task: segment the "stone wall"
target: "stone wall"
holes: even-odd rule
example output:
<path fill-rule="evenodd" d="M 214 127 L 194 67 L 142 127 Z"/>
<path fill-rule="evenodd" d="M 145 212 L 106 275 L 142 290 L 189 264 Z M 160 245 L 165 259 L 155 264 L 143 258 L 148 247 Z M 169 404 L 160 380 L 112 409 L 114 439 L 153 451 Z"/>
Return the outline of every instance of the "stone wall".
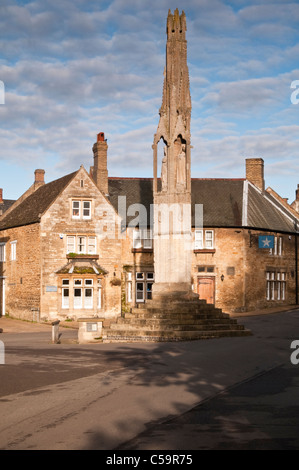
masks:
<path fill-rule="evenodd" d="M 0 233 L 0 242 L 6 242 L 6 259 L 5 263 L 0 263 L 0 277 L 5 277 L 5 313 L 13 317 L 32 321 L 38 321 L 40 309 L 40 283 L 41 275 L 40 252 L 40 228 L 39 223 L 5 230 Z M 11 242 L 16 242 L 16 259 L 11 261 L 11 253 L 12 247 Z"/>

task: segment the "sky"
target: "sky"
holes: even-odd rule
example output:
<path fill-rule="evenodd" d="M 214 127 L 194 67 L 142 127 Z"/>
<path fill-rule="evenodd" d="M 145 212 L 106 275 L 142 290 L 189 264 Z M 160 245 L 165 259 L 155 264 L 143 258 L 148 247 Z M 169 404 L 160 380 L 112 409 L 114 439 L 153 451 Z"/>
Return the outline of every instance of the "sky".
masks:
<path fill-rule="evenodd" d="M 245 158 L 264 158 L 266 184 L 292 203 L 299 180 L 299 106 L 296 91 L 290 85 L 299 79 L 299 1 L 277 0 L 150 0 L 0 0 L 0 82 L 4 87 L 0 93 L 0 185 L 5 199 L 17 199 L 33 182 L 35 169 L 44 168 L 46 183 L 77 170 L 82 163 L 88 171 L 93 162 L 92 147 L 99 132 L 104 132 L 108 143 L 108 176 L 152 177 L 152 144 L 159 120 L 159 110 L 162 100 L 163 70 L 165 65 L 166 21 L 169 9 L 185 11 L 187 23 L 188 59 L 192 105 L 191 127 L 192 161 L 192 178 L 245 178 Z"/>

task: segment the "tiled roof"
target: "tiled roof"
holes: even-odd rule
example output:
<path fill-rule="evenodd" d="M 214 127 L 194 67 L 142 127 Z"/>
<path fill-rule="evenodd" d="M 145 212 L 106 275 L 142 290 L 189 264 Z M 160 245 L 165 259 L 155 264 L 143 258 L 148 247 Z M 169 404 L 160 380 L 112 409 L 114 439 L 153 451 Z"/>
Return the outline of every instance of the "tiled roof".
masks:
<path fill-rule="evenodd" d="M 77 172 L 75 172 L 61 178 L 46 184 L 40 187 L 17 206 L 0 220 L 0 230 L 3 229 L 26 225 L 38 222 L 41 216 L 55 200 L 60 193 L 68 184 Z"/>
<path fill-rule="evenodd" d="M 0 203 L 0 215 L 5 213 L 12 205 L 15 201 L 13 200 L 4 199 L 2 203 Z"/>
<path fill-rule="evenodd" d="M 203 204 L 203 226 L 208 227 L 231 227 L 242 228 L 243 218 L 244 179 L 200 179 L 192 178 L 191 184 L 192 194 L 192 222 L 194 226 L 194 212 L 195 204 Z M 248 183 L 247 212 L 247 221 L 243 224 L 249 228 L 287 232 L 295 232 L 297 220 L 293 213 L 267 192 L 262 193 L 252 185 Z M 147 211 L 149 225 L 150 206 L 153 202 L 153 178 L 109 178 L 109 199 L 114 207 L 118 212 L 118 196 L 126 196 L 126 208 L 133 204 L 143 204 Z M 127 215 L 127 224 L 139 214 Z"/>
<path fill-rule="evenodd" d="M 294 232 L 297 230 L 298 220 L 292 212 L 293 211 L 287 209 L 284 205 L 279 203 L 273 196 L 266 191 L 262 194 L 253 186 L 249 184 L 248 191 L 248 220 L 247 225 L 250 227 L 260 228 L 270 230 L 284 232 Z"/>
<path fill-rule="evenodd" d="M 244 196 L 245 179 L 199 179 L 193 178 L 191 183 L 192 195 L 192 222 L 194 226 L 194 212 L 195 204 L 203 204 L 203 226 L 208 227 L 233 227 L 240 228 L 244 225 L 249 228 L 288 232 L 295 232 L 298 220 L 292 212 L 276 198 L 266 191 L 262 193 L 248 182 L 248 193 Z M 9 228 L 38 222 L 43 214 L 72 179 L 77 172 L 74 172 L 50 183 L 43 185 L 0 220 L 0 229 Z M 153 203 L 153 178 L 109 178 L 109 200 L 118 213 L 118 196 L 126 196 L 126 225 L 139 214 L 134 211 L 128 217 L 128 207 L 134 204 L 142 204 L 147 210 L 147 223 L 150 224 L 150 215 L 153 215 L 150 208 Z M 247 217 L 243 214 L 243 203 L 245 202 Z"/>

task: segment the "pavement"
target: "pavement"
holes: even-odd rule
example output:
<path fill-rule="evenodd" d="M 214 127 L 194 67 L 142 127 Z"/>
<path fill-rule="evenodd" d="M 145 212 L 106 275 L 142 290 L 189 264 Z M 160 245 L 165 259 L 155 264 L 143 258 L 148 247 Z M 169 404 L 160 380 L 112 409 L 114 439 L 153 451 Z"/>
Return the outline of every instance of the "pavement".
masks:
<path fill-rule="evenodd" d="M 76 328 L 61 328 L 63 341 L 58 345 L 51 344 L 51 324 L 33 324 L 8 318 L 0 318 L 1 340 L 5 345 L 5 364 L 0 366 L 0 449 L 6 450 L 41 449 L 110 450 L 114 452 L 147 450 L 260 449 L 299 449 L 299 365 L 293 365 L 290 360 L 292 341 L 299 340 L 299 310 L 289 306 L 284 312 L 276 310 L 267 313 L 247 312 L 240 321 L 253 332 L 252 336 L 241 338 L 225 338 L 176 343 L 100 344 L 79 345 L 75 341 L 77 334 Z"/>

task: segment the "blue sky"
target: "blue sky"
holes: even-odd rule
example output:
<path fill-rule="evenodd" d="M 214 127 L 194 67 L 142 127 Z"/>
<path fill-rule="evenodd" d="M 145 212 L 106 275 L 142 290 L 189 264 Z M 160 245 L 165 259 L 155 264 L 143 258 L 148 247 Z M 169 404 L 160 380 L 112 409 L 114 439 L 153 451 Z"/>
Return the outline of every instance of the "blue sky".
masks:
<path fill-rule="evenodd" d="M 93 163 L 92 147 L 99 132 L 104 132 L 108 141 L 109 176 L 152 176 L 152 144 L 159 118 L 158 112 L 161 105 L 166 37 L 166 20 L 169 9 L 185 10 L 187 21 L 188 58 L 192 104 L 192 177 L 245 177 L 245 158 L 260 157 L 264 158 L 266 187 L 270 186 L 292 203 L 299 178 L 299 106 L 291 103 L 291 83 L 299 78 L 299 2 L 278 0 L 251 1 L 243 0 L 128 0 L 36 0 L 26 1 L 2 0 L 0 8 L 0 78 L 5 84 L 5 104 L 0 104 L 0 184 L 7 199 L 17 199 L 32 183 L 35 168 L 45 168 L 47 182 L 76 170 L 82 163 L 87 170 Z"/>

